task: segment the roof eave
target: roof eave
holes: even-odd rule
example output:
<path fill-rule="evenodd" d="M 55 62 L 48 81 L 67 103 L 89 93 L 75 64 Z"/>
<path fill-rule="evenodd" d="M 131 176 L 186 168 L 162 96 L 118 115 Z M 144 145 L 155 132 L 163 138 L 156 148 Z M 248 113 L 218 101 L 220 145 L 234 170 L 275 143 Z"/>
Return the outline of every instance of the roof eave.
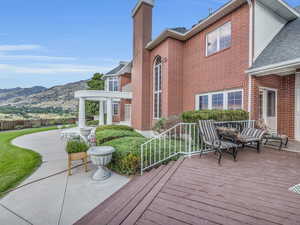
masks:
<path fill-rule="evenodd" d="M 284 74 L 286 73 L 295 71 L 295 70 L 300 68 L 300 58 L 298 58 L 296 59 L 287 61 L 270 65 L 252 69 L 247 70 L 246 73 L 250 75 L 260 76 L 274 74 Z"/>
<path fill-rule="evenodd" d="M 168 30 L 168 29 L 164 31 L 155 39 L 147 44 L 146 49 L 151 50 L 168 38 L 173 38 L 177 40 L 184 41 L 188 40 L 189 39 L 209 26 L 217 21 L 230 13 L 239 7 L 243 4 L 247 2 L 246 0 L 233 0 L 226 4 L 218 10 L 202 21 L 187 32 L 183 34 L 175 31 L 173 30 Z"/>

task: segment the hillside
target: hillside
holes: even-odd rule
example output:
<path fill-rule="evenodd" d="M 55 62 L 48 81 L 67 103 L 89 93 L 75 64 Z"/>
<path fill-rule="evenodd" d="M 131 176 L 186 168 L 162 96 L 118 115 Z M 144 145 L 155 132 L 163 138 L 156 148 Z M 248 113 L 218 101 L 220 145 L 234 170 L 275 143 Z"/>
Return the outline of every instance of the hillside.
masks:
<path fill-rule="evenodd" d="M 4 89 L 0 89 L 0 106 L 14 106 L 19 107 L 23 106 L 30 107 L 39 107 L 43 108 L 50 107 L 61 107 L 66 110 L 70 110 L 75 111 L 77 108 L 78 101 L 74 97 L 74 92 L 80 90 L 86 89 L 87 87 L 86 81 L 78 81 L 80 82 L 69 83 L 64 85 L 56 86 L 48 89 L 41 87 L 39 92 L 37 87 L 33 87 L 36 92 L 29 94 L 28 90 L 22 92 L 16 88 L 14 92 L 11 90 L 12 93 L 19 93 L 14 95 L 12 94 L 8 95 L 9 92 L 5 93 Z M 1 98 L 2 94 L 4 96 Z"/>
<path fill-rule="evenodd" d="M 33 86 L 35 87 L 27 88 L 20 88 L 20 87 L 8 89 L 0 89 L 0 102 L 4 102 L 10 99 L 16 98 L 19 97 L 23 97 L 30 96 L 30 95 L 39 93 L 43 91 L 47 90 L 47 88 L 40 86 Z"/>

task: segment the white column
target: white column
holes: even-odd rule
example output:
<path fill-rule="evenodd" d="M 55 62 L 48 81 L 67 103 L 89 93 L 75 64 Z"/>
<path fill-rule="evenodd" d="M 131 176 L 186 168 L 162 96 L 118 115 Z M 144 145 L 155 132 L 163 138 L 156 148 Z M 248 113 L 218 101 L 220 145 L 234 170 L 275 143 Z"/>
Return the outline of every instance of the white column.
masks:
<path fill-rule="evenodd" d="M 107 100 L 107 124 L 110 125 L 112 124 L 112 100 L 113 99 L 109 98 Z"/>
<path fill-rule="evenodd" d="M 80 98 L 79 101 L 79 111 L 78 120 L 79 118 L 78 122 L 79 128 L 84 128 L 86 126 L 85 123 L 86 116 L 85 115 L 85 100 L 84 98 Z"/>
<path fill-rule="evenodd" d="M 99 101 L 99 126 L 104 125 L 104 101 Z"/>

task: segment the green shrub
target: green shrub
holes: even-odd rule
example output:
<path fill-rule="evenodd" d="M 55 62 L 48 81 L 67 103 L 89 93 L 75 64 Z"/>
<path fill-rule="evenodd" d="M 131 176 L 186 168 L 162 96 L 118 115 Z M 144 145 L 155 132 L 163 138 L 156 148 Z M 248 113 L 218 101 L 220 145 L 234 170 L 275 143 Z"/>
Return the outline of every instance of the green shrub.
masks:
<path fill-rule="evenodd" d="M 173 127 L 177 124 L 181 122 L 181 118 L 178 116 L 174 115 L 167 118 L 162 118 L 158 120 L 155 124 L 153 128 L 153 130 L 159 133 L 161 133 Z"/>
<path fill-rule="evenodd" d="M 140 166 L 140 146 L 147 141 L 147 139 L 143 137 L 125 137 L 123 138 L 115 139 L 105 143 L 103 145 L 107 146 L 111 146 L 115 148 L 116 151 L 113 153 L 113 157 L 111 163 L 109 164 L 109 168 L 121 174 L 128 175 L 133 175 L 139 172 Z"/>
<path fill-rule="evenodd" d="M 135 130 L 131 127 L 124 125 L 102 125 L 104 126 L 99 126 L 96 131 L 97 132 L 103 130 L 122 130 L 133 131 Z"/>
<path fill-rule="evenodd" d="M 184 112 L 181 116 L 183 122 L 190 123 L 198 123 L 199 120 L 206 120 L 225 121 L 233 121 L 248 120 L 249 116 L 249 113 L 245 111 L 241 110 L 200 110 L 196 111 L 192 111 Z"/>
<path fill-rule="evenodd" d="M 142 135 L 135 131 L 123 129 L 117 130 L 119 129 L 109 129 L 101 130 L 101 129 L 96 131 L 96 135 L 97 145 L 100 145 L 108 141 L 119 138 L 126 137 L 142 137 Z"/>
<path fill-rule="evenodd" d="M 99 124 L 99 120 L 90 120 L 92 121 L 87 121 L 86 125 L 87 123 L 87 126 L 98 126 Z"/>
<path fill-rule="evenodd" d="M 72 140 L 68 142 L 66 147 L 66 151 L 68 154 L 75 153 L 84 152 L 88 152 L 86 151 L 90 148 L 89 147 L 85 142 L 76 140 Z"/>

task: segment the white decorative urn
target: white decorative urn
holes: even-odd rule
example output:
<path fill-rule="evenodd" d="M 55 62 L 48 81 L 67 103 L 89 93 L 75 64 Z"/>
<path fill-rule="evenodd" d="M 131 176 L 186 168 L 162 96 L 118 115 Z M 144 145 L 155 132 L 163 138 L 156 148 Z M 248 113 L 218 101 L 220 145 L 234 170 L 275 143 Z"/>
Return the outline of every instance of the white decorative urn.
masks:
<path fill-rule="evenodd" d="M 110 162 L 112 158 L 112 153 L 116 150 L 112 147 L 108 146 L 94 146 L 96 147 L 91 147 L 88 151 L 88 155 L 90 156 L 92 163 L 98 167 L 97 171 L 94 173 L 93 178 L 95 180 L 104 180 L 110 177 L 111 173 L 106 167 Z"/>

